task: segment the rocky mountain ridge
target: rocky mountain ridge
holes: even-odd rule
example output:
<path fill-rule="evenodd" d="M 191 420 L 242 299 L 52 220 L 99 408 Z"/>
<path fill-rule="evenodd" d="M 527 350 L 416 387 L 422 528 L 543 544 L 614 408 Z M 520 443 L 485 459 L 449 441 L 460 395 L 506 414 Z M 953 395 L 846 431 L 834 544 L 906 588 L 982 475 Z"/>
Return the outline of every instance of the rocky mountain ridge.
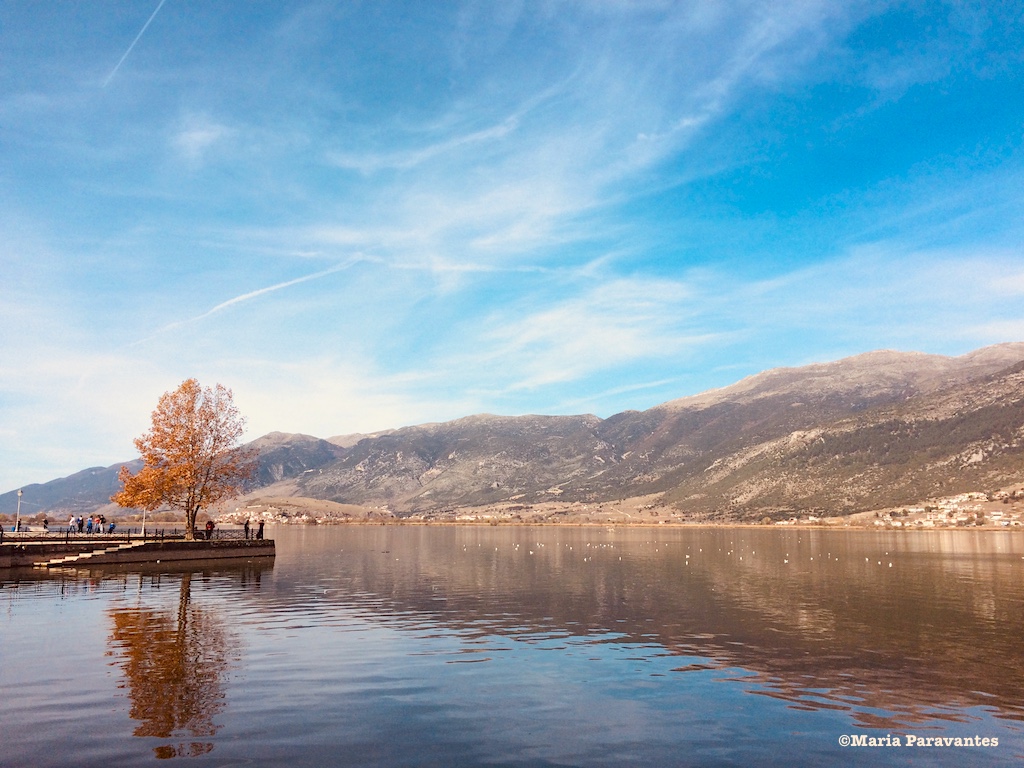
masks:
<path fill-rule="evenodd" d="M 668 402 L 645 411 L 626 411 L 602 420 L 595 415 L 507 417 L 482 414 L 447 422 L 323 440 L 309 436 L 272 433 L 253 442 L 260 450 L 260 469 L 251 491 L 380 508 L 400 517 L 442 515 L 459 509 L 499 504 L 596 504 L 637 497 L 655 498 L 685 519 L 746 520 L 783 517 L 810 510 L 835 515 L 912 503 L 932 495 L 994 489 L 1024 481 L 1024 342 L 987 347 L 958 357 L 879 351 L 828 363 L 766 371 L 724 388 Z M 78 509 L 103 504 L 116 487 L 116 464 L 25 490 L 55 509 Z M 0 496 L 0 510 L 11 506 Z"/>

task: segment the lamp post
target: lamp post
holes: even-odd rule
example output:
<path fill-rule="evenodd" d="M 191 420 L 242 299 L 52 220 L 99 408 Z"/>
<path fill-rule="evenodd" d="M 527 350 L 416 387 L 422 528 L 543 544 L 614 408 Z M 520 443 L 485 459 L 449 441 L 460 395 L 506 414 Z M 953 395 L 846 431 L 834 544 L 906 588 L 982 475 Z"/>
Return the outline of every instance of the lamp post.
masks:
<path fill-rule="evenodd" d="M 23 491 L 20 488 L 17 493 L 18 499 L 16 515 L 16 521 L 15 532 L 20 532 L 20 509 Z"/>

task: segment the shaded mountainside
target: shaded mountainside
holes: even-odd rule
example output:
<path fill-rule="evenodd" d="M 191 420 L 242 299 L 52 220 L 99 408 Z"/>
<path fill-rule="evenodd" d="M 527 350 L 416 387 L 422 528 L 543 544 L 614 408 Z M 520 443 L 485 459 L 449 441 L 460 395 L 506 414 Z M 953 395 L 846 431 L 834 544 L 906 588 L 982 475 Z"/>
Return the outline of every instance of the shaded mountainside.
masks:
<path fill-rule="evenodd" d="M 449 422 L 327 440 L 275 432 L 254 442 L 260 450 L 260 470 L 252 490 L 274 485 L 275 494 L 386 508 L 400 516 L 500 503 L 599 502 L 653 495 L 696 519 L 742 520 L 812 511 L 841 514 L 912 503 L 930 496 L 999 488 L 1024 481 L 1024 343 L 992 346 L 955 358 L 916 353 L 874 352 L 830 363 L 767 371 L 725 388 L 666 403 L 643 412 L 627 411 L 603 420 L 593 415 L 506 417 L 481 414 Z M 87 471 L 90 484 L 74 485 L 85 473 L 25 490 L 52 498 L 51 509 L 68 504 L 104 503 L 116 486 L 117 466 Z M 100 482 L 109 471 L 114 486 Z M 12 507 L 2 496 L 0 510 Z"/>
<path fill-rule="evenodd" d="M 109 503 L 110 496 L 122 489 L 117 476 L 122 465 L 127 465 L 135 473 L 143 466 L 140 459 L 105 467 L 92 467 L 64 477 L 41 484 L 24 485 L 21 515 L 31 517 L 42 511 L 52 518 L 56 514 L 82 514 L 92 512 Z M 0 511 L 13 514 L 17 508 L 17 490 L 0 495 Z"/>
<path fill-rule="evenodd" d="M 66 477 L 44 483 L 24 486 L 22 514 L 32 516 L 41 511 L 52 514 L 51 518 L 60 522 L 58 514 L 86 514 L 109 505 L 111 496 L 122 489 L 118 476 L 121 466 L 126 465 L 135 473 L 142 467 L 141 459 L 128 462 L 120 462 L 107 467 L 93 467 Z M 256 476 L 250 484 L 250 488 L 260 488 L 291 479 L 335 461 L 344 454 L 344 450 L 325 440 L 309 436 L 273 432 L 250 443 L 260 450 Z M 0 511 L 9 513 L 15 510 L 17 503 L 16 490 L 0 496 Z"/>
<path fill-rule="evenodd" d="M 345 453 L 344 449 L 326 440 L 305 435 L 273 432 L 249 443 L 259 450 L 258 465 L 256 476 L 250 484 L 250 487 L 260 488 L 310 473 L 343 457 Z"/>
<path fill-rule="evenodd" d="M 602 420 L 594 416 L 534 416 L 508 417 L 477 415 L 442 424 L 404 428 L 380 437 L 359 441 L 340 461 L 299 482 L 303 495 L 365 505 L 385 503 L 398 512 L 478 505 L 558 493 L 558 487 L 590 477 L 605 463 L 615 461 L 613 449 L 596 435 Z"/>
<path fill-rule="evenodd" d="M 812 511 L 832 515 L 910 504 L 932 497 L 998 489 L 1024 481 L 1024 363 L 999 373 L 911 399 L 897 405 L 880 406 L 838 421 L 789 433 L 735 450 L 715 459 L 700 475 L 691 474 L 665 494 L 666 503 L 728 519 L 752 519 L 764 514 Z"/>

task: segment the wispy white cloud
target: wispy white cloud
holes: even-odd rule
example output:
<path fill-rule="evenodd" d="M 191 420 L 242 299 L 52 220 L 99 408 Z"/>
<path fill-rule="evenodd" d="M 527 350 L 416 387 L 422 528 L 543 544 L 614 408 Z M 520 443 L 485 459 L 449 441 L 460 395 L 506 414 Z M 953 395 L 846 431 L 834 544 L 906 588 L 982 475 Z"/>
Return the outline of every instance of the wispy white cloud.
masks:
<path fill-rule="evenodd" d="M 428 146 L 399 152 L 357 154 L 341 152 L 328 152 L 328 161 L 340 168 L 354 170 L 367 174 L 386 169 L 391 170 L 410 170 L 433 159 L 465 149 L 472 145 L 503 139 L 515 130 L 519 120 L 514 116 L 506 119 L 499 124 L 463 135 L 458 135 Z"/>
<path fill-rule="evenodd" d="M 516 103 L 509 104 L 505 95 L 497 108 L 486 102 L 491 90 L 463 95 L 446 114 L 434 114 L 419 128 L 391 129 L 392 138 L 424 136 L 432 139 L 422 146 L 394 151 L 348 149 L 328 152 L 329 163 L 366 174 L 395 169 L 404 173 L 374 189 L 374 198 L 387 201 L 386 211 L 378 203 L 316 226 L 317 233 L 339 244 L 382 251 L 444 253 L 447 261 L 520 258 L 535 261 L 544 250 L 593 239 L 599 229 L 613 227 L 597 213 L 628 198 L 630 186 L 656 187 L 648 171 L 679 152 L 722 117 L 744 93 L 799 66 L 828 45 L 839 12 L 828 3 L 795 3 L 750 14 L 746 8 L 705 13 L 672 5 L 648 8 L 658 22 L 647 24 L 635 7 L 618 22 L 595 28 L 596 39 L 566 35 L 562 54 L 546 61 L 556 82 L 539 93 L 524 92 Z M 595 9 L 587 5 L 566 16 L 564 26 L 589 25 L 590 13 L 623 15 L 624 9 Z M 504 94 L 520 92 L 514 83 L 504 80 Z M 536 76 L 525 61 L 524 81 Z M 467 122 L 488 127 L 465 131 Z M 350 219 L 369 212 L 358 225 Z"/>
<path fill-rule="evenodd" d="M 436 420 L 456 418 L 471 412 L 476 403 L 462 391 L 439 392 L 416 388 L 424 379 L 414 374 L 391 375 L 379 369 L 373 360 L 350 355 L 342 358 L 323 355 L 293 363 L 283 363 L 279 360 L 254 358 L 232 361 L 230 367 L 237 405 L 248 417 L 249 436 L 254 437 L 272 431 L 300 432 L 325 437 L 346 433 L 367 432 Z"/>
<path fill-rule="evenodd" d="M 603 405 L 613 399 L 619 399 L 623 395 L 633 395 L 647 391 L 663 391 L 674 385 L 678 385 L 679 380 L 674 378 L 666 378 L 652 381 L 645 381 L 624 386 L 616 386 L 593 393 L 583 397 L 568 397 L 559 401 L 554 408 L 557 413 L 575 413 L 584 408 L 598 404 Z"/>
<path fill-rule="evenodd" d="M 172 143 L 178 155 L 190 164 L 195 165 L 199 164 L 207 152 L 220 142 L 236 134 L 235 130 L 201 116 L 190 116 L 185 120 L 184 124 L 172 138 Z"/>
<path fill-rule="evenodd" d="M 1024 297 L 1024 271 L 1017 271 L 1010 267 L 1007 273 L 993 277 L 987 288 L 992 294 L 1004 297 Z M 1016 254 L 1017 259 L 1024 262 L 1024 253 Z M 1006 261 L 1012 263 L 1013 259 L 1011 255 L 1007 254 Z M 1024 338 L 1023 333 L 1020 338 Z"/>
<path fill-rule="evenodd" d="M 714 333 L 693 333 L 690 328 L 692 291 L 685 283 L 671 280 L 617 279 L 593 286 L 569 298 L 532 309 L 515 306 L 487 317 L 472 345 L 477 367 L 499 373 L 504 391 L 532 389 L 583 379 L 595 373 L 617 369 L 632 362 L 682 355 L 714 340 Z M 452 360 L 442 367 L 458 369 L 466 366 Z"/>
<path fill-rule="evenodd" d="M 1024 341 L 1024 317 L 1017 318 L 969 324 L 964 327 L 959 335 L 966 339 L 981 339 L 985 343 L 1013 342 Z"/>
<path fill-rule="evenodd" d="M 959 354 L 980 345 L 1023 337 L 1024 309 L 1005 307 L 1005 319 L 976 323 L 975 317 L 991 317 L 992 286 L 1006 273 L 1014 258 L 1006 253 L 904 252 L 899 245 L 880 242 L 869 248 L 858 248 L 841 258 L 764 279 L 718 269 L 693 270 L 685 279 L 620 278 L 564 289 L 570 296 L 558 302 L 540 296 L 535 307 L 523 303 L 489 315 L 461 346 L 473 349 L 473 363 L 457 354 L 434 362 L 440 370 L 472 370 L 467 383 L 496 395 L 528 391 L 544 392 L 561 404 L 624 401 L 616 395 L 632 392 L 631 385 L 610 385 L 632 369 L 674 374 L 655 379 L 648 389 L 667 391 L 659 382 L 693 381 L 695 367 L 712 368 L 712 361 L 746 358 L 747 373 L 781 364 L 802 364 L 809 353 L 811 359 L 832 359 L 877 347 Z M 801 350 L 801 356 L 783 360 L 778 357 L 779 344 Z M 578 395 L 560 396 L 568 382 Z"/>
<path fill-rule="evenodd" d="M 788 338 L 798 340 L 801 348 L 822 350 L 837 357 L 872 348 L 889 348 L 951 354 L 965 352 L 976 346 L 1008 340 L 1008 334 L 1024 320 L 1024 307 L 1003 301 L 994 312 L 993 299 L 1004 275 L 1013 273 L 1017 258 L 1006 251 L 956 250 L 912 250 L 898 242 L 881 241 L 849 250 L 843 257 L 801 268 L 767 279 L 747 280 L 721 277 L 733 286 L 704 304 L 703 320 L 718 327 L 731 324 L 750 339 Z"/>

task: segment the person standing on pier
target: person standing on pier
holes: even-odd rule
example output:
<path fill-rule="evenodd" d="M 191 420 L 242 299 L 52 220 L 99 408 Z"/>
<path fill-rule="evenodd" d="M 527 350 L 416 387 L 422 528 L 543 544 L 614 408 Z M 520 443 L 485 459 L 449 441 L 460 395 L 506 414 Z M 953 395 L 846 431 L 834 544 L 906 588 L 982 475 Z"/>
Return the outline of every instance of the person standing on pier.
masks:
<path fill-rule="evenodd" d="M 261 541 L 264 537 L 264 521 L 260 519 L 258 526 L 256 534 L 256 539 Z"/>
<path fill-rule="evenodd" d="M 249 539 L 250 531 L 250 520 L 247 518 L 244 522 L 244 537 L 247 541 Z"/>

